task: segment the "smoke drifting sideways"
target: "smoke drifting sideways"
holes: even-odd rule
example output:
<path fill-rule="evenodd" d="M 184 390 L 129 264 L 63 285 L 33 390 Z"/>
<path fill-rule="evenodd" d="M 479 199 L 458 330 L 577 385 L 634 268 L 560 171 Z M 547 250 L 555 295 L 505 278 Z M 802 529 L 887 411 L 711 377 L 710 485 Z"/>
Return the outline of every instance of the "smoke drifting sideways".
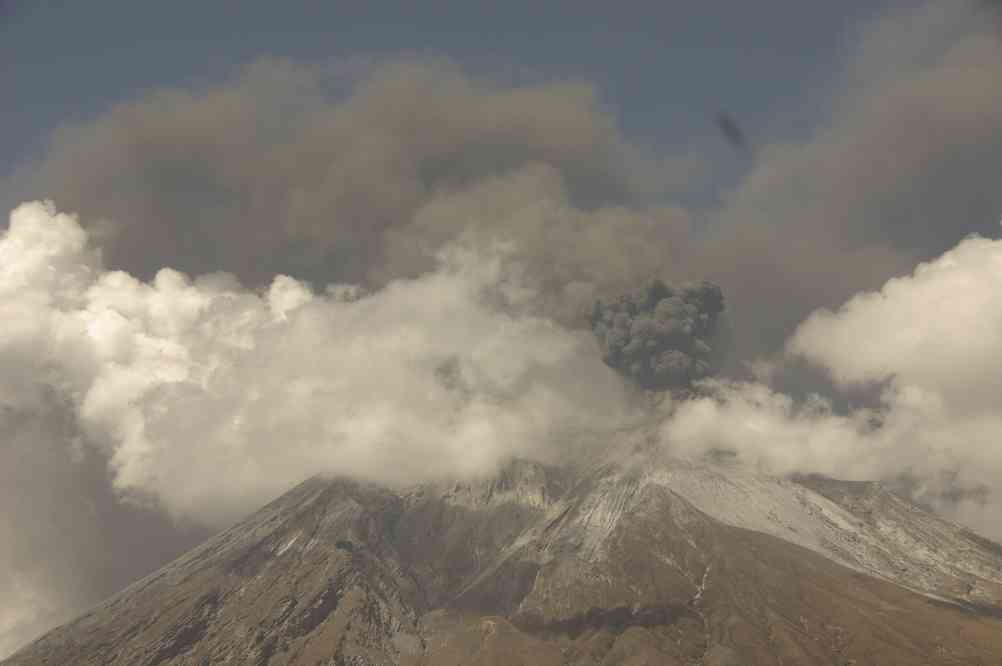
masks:
<path fill-rule="evenodd" d="M 610 303 L 597 302 L 590 317 L 591 326 L 600 343 L 605 363 L 621 372 L 645 389 L 657 391 L 690 387 L 694 381 L 706 378 L 717 369 L 719 353 L 715 354 L 713 346 L 717 332 L 718 319 L 724 308 L 723 296 L 719 286 L 705 282 L 674 287 L 654 279 L 648 286 L 623 295 Z"/>
<path fill-rule="evenodd" d="M 777 474 L 818 473 L 844 479 L 906 481 L 913 495 L 959 521 L 995 539 L 1002 539 L 1002 448 L 999 437 L 1002 432 L 1002 241 L 973 236 L 939 257 L 918 266 L 912 274 L 888 281 L 880 291 L 859 293 L 836 311 L 817 310 L 801 324 L 787 342 L 785 356 L 774 363 L 804 360 L 825 370 L 842 390 L 867 385 L 881 387 L 879 405 L 841 412 L 834 409 L 831 401 L 816 395 L 800 401 L 770 388 L 767 383 L 708 380 L 701 387 L 710 394 L 679 405 L 673 419 L 662 426 L 664 443 L 679 454 L 695 455 L 718 449 L 735 452 L 742 461 Z"/>
<path fill-rule="evenodd" d="M 514 244 L 541 299 L 539 313 L 566 322 L 599 297 L 617 293 L 655 275 L 672 282 L 708 278 L 725 290 L 738 356 L 748 359 L 778 350 L 795 326 L 817 307 L 833 307 L 858 291 L 869 290 L 952 247 L 966 233 L 994 234 L 1002 196 L 994 181 L 1002 163 L 1002 41 L 973 3 L 930 3 L 880 16 L 847 39 L 844 57 L 828 80 L 817 80 L 806 136 L 758 135 L 743 179 L 715 203 L 686 209 L 672 195 L 706 190 L 691 183 L 706 160 L 651 153 L 623 132 L 597 87 L 581 80 L 477 76 L 446 59 L 384 58 L 366 62 L 302 63 L 267 58 L 250 64 L 230 79 L 196 87 L 156 89 L 55 131 L 37 163 L 21 165 L 16 177 L 0 185 L 0 203 L 52 198 L 61 209 L 75 211 L 104 252 L 105 264 L 147 281 L 164 265 L 192 275 L 223 270 L 256 289 L 282 273 L 317 284 L 352 283 L 373 288 L 434 269 L 437 251 L 467 233 L 504 237 Z M 721 142 L 716 134 L 690 150 L 703 154 Z"/>
<path fill-rule="evenodd" d="M 222 270 L 257 288 L 281 273 L 320 284 L 349 283 L 377 287 L 397 278 L 414 277 L 434 267 L 436 252 L 471 227 L 502 230 L 521 248 L 539 247 L 549 254 L 539 264 L 617 276 L 628 268 L 616 252 L 608 252 L 628 216 L 638 237 L 632 246 L 675 250 L 673 236 L 688 234 L 686 213 L 672 206 L 634 206 L 637 200 L 665 188 L 666 170 L 624 139 L 590 83 L 572 80 L 519 84 L 470 76 L 450 61 L 427 59 L 384 59 L 366 63 L 303 63 L 263 58 L 241 69 L 234 78 L 203 89 L 163 89 L 113 107 L 91 121 L 63 127 L 53 134 L 42 163 L 25 169 L 14 202 L 50 198 L 62 209 L 76 212 L 105 253 L 106 265 L 146 280 L 165 265 L 193 275 Z M 554 249 L 559 245 L 574 248 L 571 268 Z M 651 262 L 636 254 L 640 270 L 652 270 Z M 570 232 L 582 228 L 595 229 L 576 238 Z"/>
<path fill-rule="evenodd" d="M 126 553 L 152 568 L 174 551 L 133 551 L 122 537 L 100 549 L 101 521 L 119 521 L 112 530 L 131 529 L 113 500 L 139 507 L 174 545 L 184 542 L 168 521 L 218 530 L 312 474 L 342 474 L 392 485 L 487 474 L 512 455 L 548 461 L 588 445 L 590 436 L 600 443 L 633 418 L 625 383 L 601 361 L 588 330 L 571 330 L 530 313 L 537 293 L 524 284 L 505 244 L 462 244 L 443 247 L 434 269 L 414 279 L 393 281 L 371 294 L 347 284 L 318 289 L 281 275 L 260 291 L 245 289 L 232 275 L 217 273 L 194 278 L 165 267 L 147 283 L 121 271 L 109 271 L 76 218 L 56 212 L 50 204 L 32 203 L 17 207 L 0 244 L 0 431 L 6 435 L 0 444 L 0 649 L 11 647 L 114 590 L 80 587 Z"/>

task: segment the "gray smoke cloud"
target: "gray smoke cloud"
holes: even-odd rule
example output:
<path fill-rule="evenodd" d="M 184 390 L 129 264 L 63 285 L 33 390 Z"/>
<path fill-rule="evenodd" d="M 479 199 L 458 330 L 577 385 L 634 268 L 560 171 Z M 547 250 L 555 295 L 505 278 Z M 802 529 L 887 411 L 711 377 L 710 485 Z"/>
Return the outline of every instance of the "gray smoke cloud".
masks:
<path fill-rule="evenodd" d="M 691 387 L 692 383 L 713 374 L 719 364 L 719 353 L 715 355 L 713 347 L 716 341 L 718 319 L 724 308 L 723 296 L 719 287 L 707 282 L 670 287 L 658 279 L 646 286 L 623 295 L 610 303 L 596 302 L 590 320 L 592 329 L 599 341 L 605 363 L 618 370 L 644 388 L 656 391 Z"/>
<path fill-rule="evenodd" d="M 768 143 L 757 148 L 755 165 L 732 193 L 691 257 L 691 265 L 725 290 L 742 358 L 778 350 L 797 323 L 819 306 L 834 307 L 856 292 L 879 288 L 887 279 L 910 271 L 916 263 L 937 256 L 971 232 L 995 238 L 1002 204 L 996 176 L 1002 171 L 1002 89 L 996 83 L 1002 75 L 1002 39 L 972 3 L 931 3 L 917 9 L 896 13 L 863 26 L 850 41 L 844 68 L 824 93 L 827 116 L 807 141 Z"/>
<path fill-rule="evenodd" d="M 166 265 L 193 275 L 223 270 L 256 287 L 280 273 L 318 284 L 346 282 L 376 287 L 398 277 L 413 277 L 434 266 L 437 249 L 466 233 L 507 238 L 519 249 L 528 275 L 548 296 L 545 313 L 581 317 L 595 297 L 609 297 L 655 275 L 669 281 L 710 279 L 727 293 L 740 357 L 777 351 L 793 327 L 817 306 L 833 307 L 857 291 L 870 289 L 947 249 L 969 232 L 993 237 L 1002 197 L 992 178 L 1002 167 L 1002 92 L 996 84 L 1002 68 L 1002 40 L 975 3 L 931 4 L 874 20 L 848 39 L 843 69 L 821 88 L 825 111 L 812 135 L 799 141 L 759 140 L 750 170 L 719 208 L 688 210 L 655 197 L 696 173 L 693 160 L 651 156 L 624 137 L 593 86 L 577 81 L 524 82 L 476 77 L 445 61 L 383 61 L 316 66 L 269 59 L 248 67 L 232 80 L 194 90 L 159 90 L 54 134 L 42 163 L 22 170 L 7 200 L 52 199 L 62 209 L 76 211 L 105 251 L 106 264 L 145 279 Z"/>
<path fill-rule="evenodd" d="M 76 211 L 100 241 L 109 266 L 145 278 L 165 265 L 192 274 L 223 270 L 250 284 L 264 284 L 278 272 L 317 282 L 384 283 L 388 278 L 412 276 L 433 265 L 435 251 L 467 225 L 481 221 L 444 219 L 439 205 L 429 226 L 427 207 L 498 179 L 499 195 L 515 199 L 518 209 L 550 196 L 578 215 L 600 214 L 604 207 L 627 203 L 663 185 L 659 171 L 622 138 L 612 118 L 600 109 L 595 88 L 576 81 L 515 85 L 470 77 L 448 62 L 431 60 L 311 65 L 265 59 L 246 68 L 234 80 L 201 90 L 163 90 L 114 108 L 89 123 L 61 128 L 52 138 L 45 161 L 26 177 L 22 197 L 53 199 L 61 209 Z M 434 238 L 421 237 L 423 253 L 388 252 L 397 231 L 413 227 L 422 234 L 431 225 Z M 513 184 L 503 178 L 537 166 L 546 169 Z M 496 205 L 513 215 L 512 202 L 502 200 Z"/>

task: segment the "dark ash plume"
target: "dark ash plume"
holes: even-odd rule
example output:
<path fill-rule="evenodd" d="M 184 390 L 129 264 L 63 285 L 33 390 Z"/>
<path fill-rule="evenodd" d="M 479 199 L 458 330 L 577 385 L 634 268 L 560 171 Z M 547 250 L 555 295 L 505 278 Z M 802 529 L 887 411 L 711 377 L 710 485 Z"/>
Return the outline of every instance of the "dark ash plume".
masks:
<path fill-rule="evenodd" d="M 596 302 L 591 317 L 591 326 L 600 343 L 605 363 L 629 377 L 645 389 L 658 390 L 687 387 L 694 381 L 707 377 L 716 370 L 717 358 L 712 345 L 718 326 L 719 316 L 724 309 L 723 295 L 719 287 L 709 282 L 692 283 L 676 287 L 655 279 L 648 286 L 623 295 L 611 303 Z"/>

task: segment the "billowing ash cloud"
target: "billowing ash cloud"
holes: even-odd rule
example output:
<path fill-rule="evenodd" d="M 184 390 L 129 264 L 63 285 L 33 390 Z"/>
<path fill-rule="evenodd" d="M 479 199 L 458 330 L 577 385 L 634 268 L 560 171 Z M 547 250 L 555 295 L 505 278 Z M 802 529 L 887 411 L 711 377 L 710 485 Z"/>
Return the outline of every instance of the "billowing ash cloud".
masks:
<path fill-rule="evenodd" d="M 247 290 L 227 273 L 192 277 L 165 267 L 147 283 L 121 271 L 108 271 L 76 219 L 37 202 L 16 209 L 0 244 L 0 412 L 0 490 L 4 519 L 0 524 L 0 647 L 13 644 L 127 581 L 102 571 L 128 556 L 144 563 L 123 567 L 134 575 L 190 544 L 162 515 L 182 524 L 220 528 L 314 473 L 337 473 L 394 484 L 486 474 L 512 455 L 548 460 L 622 425 L 629 413 L 623 382 L 601 362 L 590 333 L 570 330 L 528 313 L 535 294 L 509 265 L 505 246 L 458 245 L 441 251 L 436 269 L 415 279 L 394 281 L 373 294 L 340 284 L 321 291 L 282 275 L 261 291 Z M 145 537 L 148 543 L 133 549 L 128 540 Z M 105 521 L 118 522 L 109 540 Z M 155 553 L 158 540 L 174 544 Z M 131 529 L 145 515 L 149 524 Z"/>
<path fill-rule="evenodd" d="M 683 208 L 651 198 L 687 174 L 687 160 L 654 160 L 624 139 L 591 85 L 573 80 L 518 85 L 473 77 L 445 61 L 385 61 L 362 65 L 320 66 L 265 59 L 246 68 L 233 80 L 200 91 L 166 90 L 115 107 L 92 121 L 58 130 L 41 165 L 25 171 L 17 189 L 21 198 L 52 199 L 61 209 L 75 211 L 103 251 L 106 265 L 146 280 L 166 265 L 191 275 L 225 270 L 253 288 L 267 285 L 277 273 L 318 284 L 349 283 L 373 288 L 434 269 L 440 249 L 462 239 L 509 244 L 524 268 L 525 279 L 540 293 L 539 312 L 570 323 L 600 294 L 628 287 L 651 275 L 679 278 L 692 236 L 692 218 Z"/>
<path fill-rule="evenodd" d="M 745 178 L 713 209 L 689 211 L 653 195 L 679 189 L 694 172 L 692 160 L 648 155 L 625 138 L 594 87 L 579 81 L 522 83 L 472 76 L 448 61 L 385 60 L 367 64 L 307 65 L 272 59 L 255 63 L 229 81 L 195 90 L 158 90 L 56 133 L 37 168 L 23 168 L 16 199 L 51 198 L 63 209 L 76 211 L 105 252 L 106 264 L 146 280 L 165 265 L 193 275 L 222 270 L 257 288 L 281 273 L 319 284 L 344 282 L 376 287 L 396 278 L 413 277 L 433 268 L 438 250 L 466 233 L 504 238 L 514 245 L 547 315 L 576 314 L 582 306 L 655 276 L 672 281 L 710 279 L 726 292 L 738 350 L 744 358 L 778 350 L 795 325 L 817 307 L 833 307 L 859 290 L 869 290 L 946 250 L 967 233 L 994 234 L 1002 197 L 994 177 L 1002 165 L 1002 39 L 973 3 L 931 3 L 869 22 L 847 38 L 846 57 L 836 77 L 818 84 L 813 132 L 795 141 L 761 137 Z"/>
<path fill-rule="evenodd" d="M 581 217 L 580 225 L 622 215 L 617 208 L 664 186 L 668 173 L 623 140 L 612 117 L 600 109 L 596 90 L 588 83 L 568 81 L 519 85 L 471 77 L 449 62 L 404 60 L 325 66 L 264 59 L 244 69 L 235 79 L 200 91 L 163 90 L 115 107 L 91 122 L 63 128 L 52 137 L 47 157 L 31 175 L 20 196 L 53 199 L 61 209 L 77 211 L 104 248 L 107 265 L 145 279 L 165 265 L 193 275 L 223 270 L 252 285 L 262 285 L 280 272 L 319 283 L 342 282 L 380 284 L 396 277 L 413 277 L 434 265 L 436 251 L 470 225 L 505 225 L 512 216 L 551 213 L 525 209 L 553 203 L 555 217 Z M 665 219 L 666 237 L 638 223 L 638 230 L 655 246 L 664 245 L 682 211 L 651 211 L 652 225 Z M 547 247 L 570 240 L 563 232 L 546 239 L 531 225 L 518 225 L 528 238 Z M 601 247 L 580 246 L 597 273 L 603 264 Z M 484 189 L 491 189 L 490 208 L 483 210 Z"/>
<path fill-rule="evenodd" d="M 1002 165 L 1002 38 L 973 3 L 929 3 L 867 23 L 846 39 L 847 56 L 842 70 L 814 101 L 823 107 L 823 117 L 808 140 L 771 142 L 757 147 L 755 164 L 727 201 L 691 256 L 692 278 L 707 277 L 723 287 L 735 325 L 740 355 L 746 358 L 778 350 L 796 325 L 817 307 L 834 307 L 858 291 L 876 289 L 888 279 L 948 250 L 968 233 L 997 236 L 1002 197 L 997 178 Z"/>
<path fill-rule="evenodd" d="M 261 293 L 245 289 L 230 275 L 218 273 L 194 278 L 165 267 L 148 283 L 123 272 L 105 270 L 76 220 L 38 202 L 17 208 L 0 243 L 0 312 L 9 324 L 0 336 L 0 350 L 6 366 L 0 397 L 9 414 L 19 414 L 50 392 L 69 403 L 88 442 L 109 452 L 117 489 L 151 495 L 175 516 L 219 526 L 315 472 L 344 473 L 391 483 L 484 474 L 510 455 L 545 456 L 573 433 L 603 431 L 625 413 L 623 385 L 600 361 L 591 337 L 526 313 L 534 295 L 506 265 L 505 247 L 454 246 L 440 253 L 438 268 L 413 280 L 396 281 L 371 294 L 337 285 L 319 293 L 295 279 L 280 275 Z"/>
<path fill-rule="evenodd" d="M 672 287 L 659 280 L 654 280 L 647 286 L 622 295 L 616 300 L 606 303 L 599 301 L 595 304 L 590 321 L 592 329 L 600 342 L 604 361 L 646 389 L 657 390 L 690 386 L 692 382 L 706 377 L 715 371 L 718 359 L 712 346 L 717 332 L 718 319 L 724 308 L 723 296 L 719 287 L 707 282 Z"/>
<path fill-rule="evenodd" d="M 525 84 L 474 77 L 447 61 L 388 60 L 362 65 L 318 66 L 265 59 L 228 81 L 196 90 L 159 90 L 55 133 L 38 168 L 23 168 L 17 198 L 51 198 L 63 209 L 77 211 L 104 250 L 107 266 L 147 279 L 165 265 L 193 275 L 222 270 L 257 288 L 281 273 L 319 284 L 346 282 L 374 287 L 432 269 L 439 249 L 467 233 L 507 238 L 515 247 L 548 315 L 582 306 L 656 275 L 670 281 L 710 279 L 726 292 L 741 357 L 776 351 L 798 322 L 819 306 L 831 307 L 946 250 L 967 233 L 994 234 L 1002 195 L 994 180 L 1002 165 L 1002 38 L 969 3 L 931 3 L 870 22 L 847 40 L 847 56 L 837 77 L 819 84 L 814 132 L 796 141 L 761 138 L 746 176 L 714 209 L 689 211 L 653 196 L 678 189 L 693 171 L 691 160 L 648 156 L 624 137 L 593 86 L 573 80 Z"/>
<path fill-rule="evenodd" d="M 704 387 L 714 395 L 680 405 L 674 419 L 664 426 L 665 439 L 676 451 L 694 453 L 717 449 L 734 450 L 744 460 L 778 473 L 815 472 L 852 479 L 908 479 L 914 494 L 995 538 L 1002 537 L 998 516 L 1002 506 L 1002 335 L 1002 241 L 972 236 L 934 260 L 919 266 L 911 275 L 890 280 L 879 292 L 859 293 L 836 311 L 818 310 L 802 323 L 788 342 L 787 353 L 823 367 L 840 387 L 872 383 L 884 386 L 877 406 L 842 413 L 833 409 L 830 402 L 817 396 L 801 402 L 758 383 L 711 381 Z"/>
<path fill-rule="evenodd" d="M 601 361 L 589 331 L 565 329 L 552 321 L 583 323 L 580 313 L 605 289 L 621 287 L 678 262 L 690 233 L 689 215 L 677 206 L 636 204 L 674 175 L 645 158 L 624 141 L 590 85 L 576 82 L 512 85 L 469 77 L 449 63 L 399 61 L 331 68 L 263 60 L 234 80 L 202 91 L 162 90 L 54 134 L 46 158 L 12 187 L 84 213 L 76 222 L 35 205 L 20 210 L 3 241 L 3 410 L 4 428 L 21 428 L 0 445 L 5 534 L 0 545 L 0 653 L 111 592 L 191 544 L 192 540 L 259 505 L 305 475 L 328 470 L 394 483 L 485 472 L 509 454 L 544 457 L 607 431 L 624 407 L 622 382 Z M 57 529 L 36 514 L 64 516 L 73 529 Z M 40 432 L 36 421 L 66 424 L 57 434 Z"/>

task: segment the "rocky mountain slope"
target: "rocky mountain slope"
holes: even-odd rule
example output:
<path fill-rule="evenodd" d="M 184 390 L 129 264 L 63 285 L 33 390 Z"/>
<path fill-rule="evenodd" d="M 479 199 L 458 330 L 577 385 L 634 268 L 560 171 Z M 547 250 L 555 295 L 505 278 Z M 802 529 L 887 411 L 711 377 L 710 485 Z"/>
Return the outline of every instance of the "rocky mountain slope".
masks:
<path fill-rule="evenodd" d="M 615 456 L 571 470 L 516 460 L 493 479 L 475 483 L 425 486 L 399 492 L 342 479 L 307 481 L 249 518 L 10 658 L 4 665 L 77 664 L 435 665 L 764 664 L 1002 664 L 1002 547 L 932 515 L 879 485 L 818 479 L 774 479 L 724 464 L 673 460 L 655 451 L 617 451 Z"/>

